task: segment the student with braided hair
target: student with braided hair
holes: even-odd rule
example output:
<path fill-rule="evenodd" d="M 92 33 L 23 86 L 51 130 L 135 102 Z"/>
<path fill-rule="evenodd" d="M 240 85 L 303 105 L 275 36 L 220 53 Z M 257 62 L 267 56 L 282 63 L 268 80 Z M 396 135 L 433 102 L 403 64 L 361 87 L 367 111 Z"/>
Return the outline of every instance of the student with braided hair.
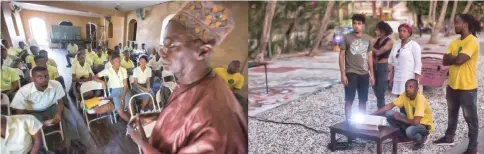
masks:
<path fill-rule="evenodd" d="M 438 145 L 454 145 L 454 137 L 458 122 L 459 109 L 462 107 L 464 118 L 468 126 L 469 131 L 468 132 L 469 142 L 467 150 L 463 154 L 476 154 L 478 144 L 477 139 L 479 129 L 477 111 L 477 73 L 476 68 L 479 51 L 479 43 L 477 39 L 477 34 L 481 29 L 479 22 L 471 15 L 467 14 L 458 14 L 455 19 L 455 32 L 461 35 L 461 37 L 451 42 L 446 53 L 443 58 L 443 65 L 449 66 L 449 82 L 446 90 L 448 110 L 448 126 L 444 136 L 433 142 Z"/>

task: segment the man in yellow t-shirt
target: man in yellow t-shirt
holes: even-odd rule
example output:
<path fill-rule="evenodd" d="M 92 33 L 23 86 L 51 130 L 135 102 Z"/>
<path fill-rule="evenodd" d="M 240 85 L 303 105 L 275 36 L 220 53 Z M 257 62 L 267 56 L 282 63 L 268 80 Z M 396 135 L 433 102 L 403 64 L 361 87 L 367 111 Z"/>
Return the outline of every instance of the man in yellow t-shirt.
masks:
<path fill-rule="evenodd" d="M 70 67 L 72 66 L 70 60 L 70 58 L 75 57 L 77 55 L 79 47 L 78 49 L 78 46 L 73 42 L 69 42 L 68 47 L 67 45 L 68 55 L 67 53 L 66 57 L 68 64 L 66 67 Z"/>
<path fill-rule="evenodd" d="M 214 71 L 215 72 L 223 79 L 229 88 L 230 89 L 235 92 L 236 91 L 242 89 L 244 82 L 244 76 L 239 73 L 240 67 L 240 61 L 233 61 L 229 64 L 228 68 L 215 68 Z"/>
<path fill-rule="evenodd" d="M 33 53 L 29 55 L 26 58 L 27 67 L 30 69 L 32 69 L 35 65 L 34 57 L 38 55 L 39 55 L 39 48 L 36 46 L 32 46 L 31 45 L 30 50 Z"/>
<path fill-rule="evenodd" d="M 477 140 L 479 128 L 478 122 L 477 109 L 477 61 L 479 53 L 479 42 L 476 37 L 481 28 L 478 21 L 471 15 L 467 14 L 458 14 L 455 19 L 455 32 L 462 36 L 449 44 L 447 52 L 443 58 L 443 64 L 449 66 L 449 77 L 448 86 L 446 90 L 448 111 L 448 127 L 444 136 L 435 141 L 434 144 L 441 145 L 454 145 L 454 140 L 455 132 L 457 128 L 459 111 L 462 106 L 465 120 L 467 123 L 469 131 L 468 130 L 469 141 L 468 148 L 465 153 L 477 153 Z"/>
<path fill-rule="evenodd" d="M 50 80 L 56 80 L 62 83 L 64 83 L 60 81 L 62 80 L 63 81 L 62 77 L 59 74 L 56 68 L 47 64 L 47 58 L 41 55 L 37 55 L 39 56 L 35 56 L 34 61 L 35 59 L 36 66 L 40 66 L 48 68 L 47 69 L 47 70 L 49 77 Z M 30 71 L 30 77 L 32 74 L 32 68 Z M 35 69 L 35 66 L 34 67 Z"/>
<path fill-rule="evenodd" d="M 134 68 L 134 64 L 132 60 L 130 58 L 130 54 L 128 50 L 124 50 L 123 55 L 123 57 L 121 61 L 121 66 L 127 70 L 129 75 L 131 71 L 131 74 Z"/>
<path fill-rule="evenodd" d="M 19 88 L 20 77 L 19 76 L 17 72 L 13 69 L 4 65 L 3 64 L 4 60 L 2 59 L 0 59 L 1 67 L 1 77 L 0 84 L 1 82 L 0 89 L 1 93 L 6 94 L 9 98 L 11 101 L 13 98 L 13 97 Z"/>
<path fill-rule="evenodd" d="M 405 92 L 400 95 L 394 102 L 386 105 L 382 108 L 372 114 L 373 115 L 380 115 L 384 114 L 388 122 L 391 126 L 399 129 L 399 141 L 406 142 L 410 140 L 414 142 L 413 150 L 421 149 L 424 145 L 428 135 L 434 131 L 434 127 L 432 115 L 432 111 L 428 103 L 426 98 L 418 91 L 418 81 L 414 79 L 411 79 L 406 82 L 405 87 Z M 404 108 L 405 113 L 396 112 L 392 110 L 395 107 Z"/>

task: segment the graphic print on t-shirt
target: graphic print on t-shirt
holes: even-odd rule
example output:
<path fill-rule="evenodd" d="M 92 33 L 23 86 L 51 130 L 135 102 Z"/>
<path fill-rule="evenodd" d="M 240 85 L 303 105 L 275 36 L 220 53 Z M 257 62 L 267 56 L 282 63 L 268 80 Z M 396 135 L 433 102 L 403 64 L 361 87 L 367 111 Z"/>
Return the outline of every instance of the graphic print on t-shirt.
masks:
<path fill-rule="evenodd" d="M 368 71 L 368 62 L 367 55 L 369 44 L 369 42 L 368 41 L 364 41 L 361 39 L 357 39 L 352 42 L 350 46 L 350 50 L 351 54 L 356 55 L 361 55 L 363 59 L 363 64 L 362 64 L 365 71 Z"/>

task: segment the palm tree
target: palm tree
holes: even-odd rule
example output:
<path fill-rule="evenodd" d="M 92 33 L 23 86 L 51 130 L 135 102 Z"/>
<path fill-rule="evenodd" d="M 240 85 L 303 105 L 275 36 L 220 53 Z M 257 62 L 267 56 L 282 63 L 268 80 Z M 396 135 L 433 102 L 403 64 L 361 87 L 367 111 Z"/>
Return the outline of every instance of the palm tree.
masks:
<path fill-rule="evenodd" d="M 435 22 L 436 20 L 436 10 L 438 6 L 438 1 L 433 0 L 435 1 L 433 1 L 434 5 L 433 3 L 432 16 L 432 22 Z M 434 25 L 436 24 L 431 23 Z"/>
<path fill-rule="evenodd" d="M 437 36 L 441 28 L 442 28 L 445 16 L 448 4 L 448 0 L 445 0 L 443 6 L 442 6 L 438 21 L 437 22 L 432 29 L 432 32 L 431 37 L 429 43 L 433 44 L 437 44 L 438 42 Z"/>
<path fill-rule="evenodd" d="M 472 4 L 472 0 L 468 0 L 467 4 L 463 12 L 463 14 L 467 14 L 468 13 L 470 8 Z"/>
<path fill-rule="evenodd" d="M 329 1 L 326 7 L 323 19 L 321 22 L 321 26 L 318 31 L 316 38 L 314 42 L 313 47 L 308 54 L 308 56 L 314 56 L 315 52 L 319 49 L 319 46 L 321 42 L 325 32 L 329 23 L 332 10 L 335 2 L 333 1 Z"/>
<path fill-rule="evenodd" d="M 267 52 L 267 50 L 266 48 L 268 43 L 270 39 L 270 33 L 271 29 L 272 21 L 274 14 L 276 5 L 276 1 L 269 1 L 266 7 L 266 12 L 263 27 L 263 31 L 261 37 L 261 44 L 259 45 L 258 54 L 256 59 L 259 61 L 263 61 L 265 56 Z"/>
<path fill-rule="evenodd" d="M 455 34 L 454 23 L 455 16 L 458 4 L 458 2 L 459 1 L 455 0 L 454 1 L 453 7 L 451 15 L 449 22 L 450 22 L 449 28 L 447 32 L 447 35 L 451 35 Z"/>

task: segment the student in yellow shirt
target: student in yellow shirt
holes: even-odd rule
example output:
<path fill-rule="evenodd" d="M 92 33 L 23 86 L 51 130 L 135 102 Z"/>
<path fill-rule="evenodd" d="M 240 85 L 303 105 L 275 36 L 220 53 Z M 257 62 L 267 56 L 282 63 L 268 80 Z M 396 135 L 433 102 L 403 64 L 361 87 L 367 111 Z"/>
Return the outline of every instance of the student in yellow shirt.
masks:
<path fill-rule="evenodd" d="M 7 49 L 2 47 L 1 50 L 1 58 L 3 61 L 2 67 L 4 65 L 11 68 L 19 68 L 19 67 L 21 63 L 20 59 L 16 58 L 15 56 L 9 55 L 7 50 L 5 50 Z"/>
<path fill-rule="evenodd" d="M 123 55 L 123 57 L 121 61 L 121 66 L 127 70 L 128 72 L 132 72 L 134 67 L 134 63 L 133 62 L 130 58 L 130 54 L 128 50 L 124 50 Z"/>
<path fill-rule="evenodd" d="M 69 67 L 68 68 L 72 66 L 70 60 L 70 58 L 75 57 L 75 56 L 78 52 L 78 46 L 73 42 L 69 42 L 68 47 L 67 45 L 68 55 L 67 53 L 66 58 L 68 65 L 65 67 Z"/>
<path fill-rule="evenodd" d="M 39 55 L 39 48 L 36 46 L 31 46 L 30 49 L 30 51 L 33 53 L 31 54 L 26 57 L 26 61 L 28 69 L 32 69 L 35 65 L 34 57 L 38 55 Z"/>
<path fill-rule="evenodd" d="M 93 72 L 92 73 L 92 68 L 90 64 L 86 62 L 86 54 L 85 50 L 80 50 L 77 56 L 77 61 L 73 61 L 72 72 L 72 85 L 73 85 L 70 91 L 70 92 L 74 94 L 74 96 L 80 96 L 80 93 L 75 93 L 74 93 L 73 89 L 75 87 L 77 91 L 78 92 L 80 91 L 80 85 L 85 82 L 92 80 Z"/>
<path fill-rule="evenodd" d="M 30 54 L 32 54 L 31 51 L 30 51 L 28 46 L 22 41 L 19 42 L 19 46 L 18 50 L 22 51 L 19 54 L 19 58 L 23 61 L 25 61 L 25 57 L 29 55 Z"/>
<path fill-rule="evenodd" d="M 63 77 L 59 75 L 59 74 L 56 68 L 47 64 L 47 58 L 45 56 L 39 55 L 37 56 L 34 57 L 34 58 L 36 65 L 37 66 L 41 66 L 46 68 L 49 76 L 50 81 L 51 80 L 56 80 L 60 82 L 65 89 L 65 87 Z M 30 80 L 33 81 L 32 76 L 32 70 L 34 69 L 31 69 L 30 74 Z M 35 69 L 35 66 L 34 67 Z"/>
<path fill-rule="evenodd" d="M 244 82 L 244 76 L 239 73 L 240 69 L 240 61 L 233 61 L 229 64 L 228 68 L 215 68 L 214 71 L 215 72 L 223 79 L 229 88 L 230 89 L 235 92 L 238 90 L 242 89 Z"/>
<path fill-rule="evenodd" d="M 41 151 L 42 145 L 42 135 L 40 130 L 42 129 L 42 123 L 32 115 L 20 115 L 6 116 L 2 115 L 0 122 L 1 129 L 0 148 L 0 154 L 24 154 L 28 153 L 33 154 L 37 154 Z"/>
<path fill-rule="evenodd" d="M 477 140 L 479 129 L 477 109 L 477 61 L 479 53 L 479 42 L 477 39 L 477 34 L 481 29 L 479 21 L 475 19 L 472 15 L 466 14 L 460 14 L 455 17 L 455 33 L 462 35 L 459 39 L 452 41 L 449 45 L 447 52 L 443 58 L 443 63 L 445 66 L 449 66 L 449 79 L 446 94 L 448 110 L 448 126 L 444 136 L 433 142 L 438 145 L 450 145 L 454 144 L 454 137 L 458 122 L 459 109 L 462 107 L 464 117 L 468 127 L 469 144 L 465 153 L 473 154 L 477 153 Z"/>
<path fill-rule="evenodd" d="M 96 54 L 93 57 L 93 72 L 96 73 L 97 73 L 103 70 L 108 58 L 108 55 L 103 53 L 102 48 L 103 47 L 99 46 L 98 47 L 95 51 Z"/>
<path fill-rule="evenodd" d="M 399 129 L 399 134 L 398 132 L 400 142 L 407 142 L 410 140 L 414 142 L 413 150 L 417 150 L 422 148 L 427 140 L 427 136 L 434 131 L 434 127 L 432 115 L 432 111 L 428 103 L 426 98 L 418 90 L 418 81 L 414 79 L 411 79 L 406 82 L 405 87 L 405 92 L 401 95 L 392 103 L 386 105 L 382 108 L 372 114 L 373 115 L 379 115 L 384 114 L 388 122 L 391 126 Z M 396 112 L 392 110 L 395 107 L 404 108 L 405 113 Z"/>
<path fill-rule="evenodd" d="M 1 82 L 0 89 L 1 93 L 6 94 L 9 98 L 11 101 L 13 98 L 13 97 L 19 88 L 20 77 L 19 76 L 17 72 L 13 69 L 9 67 L 3 65 L 4 60 L 2 59 L 0 59 L 1 65 Z"/>
<path fill-rule="evenodd" d="M 126 69 L 120 66 L 120 58 L 118 54 L 112 54 L 110 62 L 112 63 L 112 67 L 107 68 L 97 74 L 97 75 L 93 76 L 93 80 L 104 83 L 104 81 L 100 79 L 104 76 L 108 78 L 107 88 L 108 87 L 110 91 L 111 97 L 114 103 L 115 109 L 123 120 L 128 121 L 130 117 L 128 113 L 124 112 L 124 110 L 127 106 L 129 102 L 126 102 L 129 100 L 128 91 L 128 75 Z"/>
<path fill-rule="evenodd" d="M 56 68 L 58 67 L 58 66 L 55 61 L 56 60 L 54 60 L 50 58 L 48 58 L 49 56 L 48 57 L 48 52 L 45 50 L 40 50 L 39 52 L 39 56 L 40 55 L 47 58 L 48 62 L 47 60 L 47 64 Z"/>

